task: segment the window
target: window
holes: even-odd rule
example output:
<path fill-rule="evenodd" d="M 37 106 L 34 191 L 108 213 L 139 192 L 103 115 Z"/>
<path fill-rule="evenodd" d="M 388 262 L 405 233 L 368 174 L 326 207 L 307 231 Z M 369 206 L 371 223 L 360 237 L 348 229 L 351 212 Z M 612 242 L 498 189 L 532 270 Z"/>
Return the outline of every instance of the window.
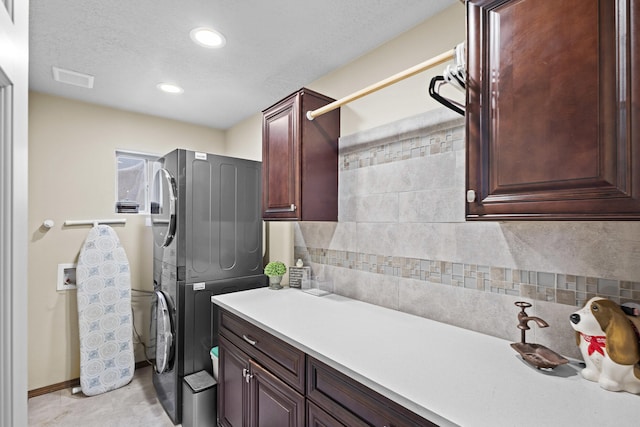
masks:
<path fill-rule="evenodd" d="M 116 206 L 115 211 L 118 213 L 138 213 L 145 214 L 149 213 L 149 187 L 155 172 L 161 167 L 156 160 L 161 156 L 150 154 L 122 151 L 116 151 L 117 174 L 116 179 Z"/>

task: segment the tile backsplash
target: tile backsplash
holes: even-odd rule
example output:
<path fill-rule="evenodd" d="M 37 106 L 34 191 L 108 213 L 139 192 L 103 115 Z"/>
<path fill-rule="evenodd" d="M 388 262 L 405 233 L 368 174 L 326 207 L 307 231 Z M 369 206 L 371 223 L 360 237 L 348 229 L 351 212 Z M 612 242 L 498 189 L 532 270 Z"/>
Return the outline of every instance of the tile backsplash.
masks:
<path fill-rule="evenodd" d="M 567 316 L 592 296 L 604 296 L 617 302 L 640 301 L 640 222 L 557 221 L 465 222 L 465 172 L 464 119 L 445 109 L 441 109 L 341 138 L 339 164 L 339 219 L 338 223 L 302 222 L 295 224 L 294 256 L 312 267 L 314 274 L 332 278 L 336 293 L 511 340 L 518 340 L 515 300 L 526 300 L 534 304 L 528 314 L 542 316 L 552 327 L 531 330 L 528 338 L 570 356 L 579 357 Z"/>
<path fill-rule="evenodd" d="M 576 275 L 514 269 L 510 268 L 444 261 L 362 253 L 331 249 L 295 246 L 294 251 L 295 257 L 305 260 L 309 263 L 331 266 L 378 274 L 412 279 L 499 294 L 524 297 L 528 299 L 559 303 L 580 307 L 593 296 L 602 296 L 619 303 L 640 301 L 640 282 L 581 276 Z"/>

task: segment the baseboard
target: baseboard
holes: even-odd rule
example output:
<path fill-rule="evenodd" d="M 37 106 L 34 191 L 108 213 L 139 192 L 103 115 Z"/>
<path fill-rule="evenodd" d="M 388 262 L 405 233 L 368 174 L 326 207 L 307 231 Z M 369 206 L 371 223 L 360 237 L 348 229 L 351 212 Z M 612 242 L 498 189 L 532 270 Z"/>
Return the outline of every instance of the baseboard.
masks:
<path fill-rule="evenodd" d="M 28 398 L 30 398 L 69 388 L 75 387 L 80 385 L 80 378 L 69 380 L 62 382 L 39 388 L 28 391 Z M 135 369 L 143 368 L 151 365 L 146 361 L 142 361 L 135 364 Z"/>

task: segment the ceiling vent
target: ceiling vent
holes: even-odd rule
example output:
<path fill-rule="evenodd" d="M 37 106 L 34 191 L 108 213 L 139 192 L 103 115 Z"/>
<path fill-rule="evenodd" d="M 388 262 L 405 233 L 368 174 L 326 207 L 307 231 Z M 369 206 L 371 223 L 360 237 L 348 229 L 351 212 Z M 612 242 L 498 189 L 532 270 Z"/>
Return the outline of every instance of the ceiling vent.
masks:
<path fill-rule="evenodd" d="M 53 76 L 54 80 L 63 83 L 71 85 L 76 86 L 92 89 L 94 82 L 94 76 L 73 71 L 63 69 L 53 66 L 52 68 L 53 72 Z"/>

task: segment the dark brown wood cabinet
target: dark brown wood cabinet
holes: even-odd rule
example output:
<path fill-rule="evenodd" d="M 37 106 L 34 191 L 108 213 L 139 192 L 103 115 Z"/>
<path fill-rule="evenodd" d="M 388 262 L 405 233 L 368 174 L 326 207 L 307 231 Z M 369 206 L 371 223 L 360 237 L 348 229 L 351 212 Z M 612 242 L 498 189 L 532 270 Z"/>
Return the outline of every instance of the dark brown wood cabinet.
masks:
<path fill-rule="evenodd" d="M 275 376 L 252 360 L 250 364 L 249 399 L 249 427 L 269 426 L 300 427 L 305 426 L 305 397 L 296 392 Z"/>
<path fill-rule="evenodd" d="M 246 377 L 249 366 L 249 357 L 244 353 L 231 344 L 221 336 L 219 344 L 218 401 L 218 421 L 221 426 L 247 426 L 248 422 L 249 392 Z"/>
<path fill-rule="evenodd" d="M 299 350 L 259 328 L 222 309 L 220 315 L 220 336 L 247 354 L 302 395 L 305 389 L 305 354 Z"/>
<path fill-rule="evenodd" d="M 640 3 L 629 0 L 574 0 L 552 1 L 528 0 L 468 0 L 467 5 L 468 36 L 467 169 L 467 219 L 640 219 L 640 18 Z"/>
<path fill-rule="evenodd" d="M 307 360 L 307 398 L 329 414 L 341 424 L 327 424 L 330 425 L 363 426 L 406 426 L 437 427 L 437 426 L 387 398 L 325 364 L 309 356 Z"/>
<path fill-rule="evenodd" d="M 218 403 L 218 421 L 221 426 L 230 427 L 278 426 L 287 427 L 303 427 L 305 423 L 304 373 L 305 365 L 305 355 L 282 341 L 231 314 L 221 310 L 220 319 L 219 360 Z"/>
<path fill-rule="evenodd" d="M 307 400 L 307 420 L 306 427 L 368 427 L 369 425 L 361 421 L 356 417 L 350 414 L 347 415 L 351 418 L 346 422 L 339 421 L 327 412 L 319 407 L 309 400 Z"/>
<path fill-rule="evenodd" d="M 219 421 L 221 426 L 233 427 L 238 426 L 265 426 L 300 427 L 304 426 L 305 409 L 305 397 L 296 392 L 227 340 L 220 338 L 220 363 L 221 369 L 219 375 L 220 384 L 219 403 Z"/>
<path fill-rule="evenodd" d="M 262 168 L 263 188 L 262 197 L 263 219 L 268 220 L 329 221 L 337 221 L 338 205 L 338 141 L 340 130 L 340 113 L 337 109 L 311 120 L 306 119 L 306 113 L 333 102 L 335 100 L 310 90 L 303 88 L 274 105 L 263 111 L 263 123 Z"/>

